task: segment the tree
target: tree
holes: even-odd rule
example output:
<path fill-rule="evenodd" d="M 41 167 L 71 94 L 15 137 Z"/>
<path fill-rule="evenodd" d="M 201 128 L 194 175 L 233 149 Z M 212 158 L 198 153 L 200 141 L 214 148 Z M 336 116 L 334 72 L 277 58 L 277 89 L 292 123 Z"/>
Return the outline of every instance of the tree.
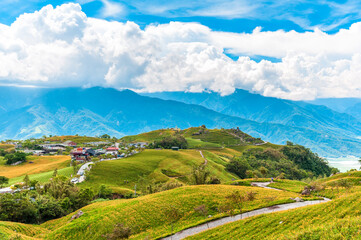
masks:
<path fill-rule="evenodd" d="M 8 184 L 9 180 L 9 178 L 7 178 L 4 176 L 0 176 L 0 188 L 1 188 L 6 184 Z"/>
<path fill-rule="evenodd" d="M 247 170 L 251 169 L 251 168 L 247 161 L 243 159 L 232 159 L 226 166 L 226 170 L 235 174 L 241 178 L 243 179 L 247 177 Z"/>
<path fill-rule="evenodd" d="M 111 197 L 112 193 L 112 190 L 108 188 L 105 185 L 101 185 L 99 190 L 98 193 L 98 197 L 101 198 L 107 198 Z"/>
<path fill-rule="evenodd" d="M 101 138 L 108 139 L 112 138 L 107 134 L 104 134 L 99 137 Z"/>
<path fill-rule="evenodd" d="M 73 168 L 73 174 L 76 175 L 78 170 L 77 163 L 74 159 L 71 163 L 71 165 Z"/>
<path fill-rule="evenodd" d="M 30 185 L 30 179 L 28 175 L 26 173 L 26 175 L 23 180 L 24 184 L 24 187 L 29 187 Z"/>
<path fill-rule="evenodd" d="M 210 175 L 210 171 L 206 168 L 206 165 L 202 164 L 202 165 L 194 167 L 191 174 L 192 179 L 191 179 L 193 184 L 197 185 L 206 184 L 208 179 Z"/>
<path fill-rule="evenodd" d="M 53 173 L 52 175 L 54 178 L 58 176 L 58 173 L 57 168 L 56 168 Z"/>

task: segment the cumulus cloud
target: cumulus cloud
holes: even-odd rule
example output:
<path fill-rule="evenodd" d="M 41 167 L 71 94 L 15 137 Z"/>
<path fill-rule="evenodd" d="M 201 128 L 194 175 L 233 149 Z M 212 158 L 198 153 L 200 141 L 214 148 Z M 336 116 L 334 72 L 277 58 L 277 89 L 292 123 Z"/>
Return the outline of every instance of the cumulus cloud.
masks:
<path fill-rule="evenodd" d="M 59 87 L 80 86 L 84 87 L 101 86 L 122 89 L 126 88 L 144 92 L 169 91 L 184 91 L 199 92 L 206 89 L 218 92 L 223 95 L 230 94 L 237 88 L 253 91 L 264 95 L 297 100 L 312 99 L 316 97 L 359 97 L 361 92 L 361 82 L 358 78 L 361 74 L 361 23 L 355 23 L 350 28 L 331 35 L 318 30 L 304 33 L 278 31 L 272 32 L 263 32 L 259 27 L 249 34 L 216 32 L 200 24 L 175 22 L 159 25 L 150 25 L 143 30 L 133 22 L 113 22 L 87 17 L 78 4 L 65 4 L 55 8 L 49 5 L 34 13 L 22 15 L 10 26 L 0 24 L 0 85 L 28 85 L 46 87 Z M 281 62 L 272 62 L 264 60 L 255 63 L 249 56 L 259 55 L 280 58 Z M 235 62 L 225 54 L 226 49 L 230 53 L 241 55 Z"/>

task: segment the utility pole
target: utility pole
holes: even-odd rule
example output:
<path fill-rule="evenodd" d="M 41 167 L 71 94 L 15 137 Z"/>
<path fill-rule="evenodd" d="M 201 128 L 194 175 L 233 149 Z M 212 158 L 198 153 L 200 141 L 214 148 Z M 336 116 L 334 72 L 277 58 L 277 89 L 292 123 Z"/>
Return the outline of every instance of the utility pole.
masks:
<path fill-rule="evenodd" d="M 134 197 L 136 197 L 136 185 L 135 183 L 134 193 Z"/>

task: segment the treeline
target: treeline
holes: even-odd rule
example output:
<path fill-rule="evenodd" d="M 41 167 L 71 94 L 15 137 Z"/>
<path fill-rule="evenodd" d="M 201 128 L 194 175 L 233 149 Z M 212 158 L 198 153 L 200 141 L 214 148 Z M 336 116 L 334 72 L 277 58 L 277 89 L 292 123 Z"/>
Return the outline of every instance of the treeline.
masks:
<path fill-rule="evenodd" d="M 93 200 L 99 198 L 110 198 L 112 195 L 112 191 L 105 186 L 101 186 L 98 192 L 96 193 L 91 189 L 87 188 L 81 189 L 77 187 L 67 178 L 63 176 L 55 176 L 47 183 L 42 186 L 34 181 L 32 181 L 26 176 L 24 179 L 24 184 L 23 188 L 32 190 L 25 190 L 10 194 L 0 194 L 0 221 L 10 221 L 26 223 L 38 224 L 46 221 L 64 216 L 76 210 L 89 204 Z"/>
<path fill-rule="evenodd" d="M 186 139 L 182 136 L 178 135 L 174 136 L 169 136 L 162 138 L 164 139 L 154 141 L 154 142 L 149 144 L 148 147 L 149 148 L 153 149 L 157 148 L 170 149 L 173 147 L 179 147 L 180 149 L 184 149 L 188 148 L 188 144 Z"/>
<path fill-rule="evenodd" d="M 274 177 L 292 179 L 301 179 L 322 176 L 328 176 L 332 173 L 338 172 L 338 169 L 330 167 L 327 162 L 309 149 L 299 145 L 295 145 L 289 141 L 286 146 L 279 149 L 268 148 L 263 150 L 261 149 L 250 149 L 243 153 L 242 157 L 234 158 L 227 164 L 226 169 L 231 172 L 242 178 L 268 177 L 269 178 Z"/>

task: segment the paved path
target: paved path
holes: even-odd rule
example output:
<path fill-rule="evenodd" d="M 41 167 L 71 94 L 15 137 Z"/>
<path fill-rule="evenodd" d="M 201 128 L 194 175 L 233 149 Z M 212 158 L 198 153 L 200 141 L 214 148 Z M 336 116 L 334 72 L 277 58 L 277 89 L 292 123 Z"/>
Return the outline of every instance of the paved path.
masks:
<path fill-rule="evenodd" d="M 252 182 L 251 185 L 254 186 L 260 187 L 264 188 L 271 189 L 279 191 L 281 191 L 280 189 L 269 187 L 267 186 L 272 182 Z"/>
<path fill-rule="evenodd" d="M 0 189 L 0 194 L 5 193 L 10 193 L 14 191 L 9 187 L 7 187 L 5 188 Z"/>
<path fill-rule="evenodd" d="M 271 206 L 272 207 L 263 208 L 232 216 L 227 217 L 212 221 L 190 228 L 183 230 L 165 238 L 162 240 L 179 240 L 202 232 L 225 224 L 241 220 L 247 218 L 259 215 L 287 210 L 293 209 L 305 206 L 323 203 L 331 200 L 327 198 L 322 199 L 324 200 L 318 200 L 299 202 L 290 203 Z M 261 187 L 265 188 L 274 189 L 266 186 L 270 183 L 255 183 L 255 185 Z"/>

